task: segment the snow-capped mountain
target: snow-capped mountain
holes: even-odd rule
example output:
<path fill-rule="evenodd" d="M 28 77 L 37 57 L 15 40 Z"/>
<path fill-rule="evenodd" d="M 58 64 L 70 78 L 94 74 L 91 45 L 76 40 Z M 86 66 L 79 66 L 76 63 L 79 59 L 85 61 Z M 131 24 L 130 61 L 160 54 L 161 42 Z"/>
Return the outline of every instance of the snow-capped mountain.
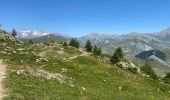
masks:
<path fill-rule="evenodd" d="M 37 31 L 28 30 L 24 31 L 19 31 L 17 35 L 18 38 L 21 39 L 26 39 L 37 38 L 42 36 L 46 36 L 47 35 L 52 34 L 60 36 L 67 38 L 71 38 L 71 36 L 64 35 L 60 33 L 53 33 L 47 32 Z"/>
<path fill-rule="evenodd" d="M 27 39 L 40 37 L 46 35 L 51 34 L 47 32 L 43 32 L 35 31 L 28 30 L 26 31 L 19 31 L 17 35 L 18 38 L 23 39 Z"/>

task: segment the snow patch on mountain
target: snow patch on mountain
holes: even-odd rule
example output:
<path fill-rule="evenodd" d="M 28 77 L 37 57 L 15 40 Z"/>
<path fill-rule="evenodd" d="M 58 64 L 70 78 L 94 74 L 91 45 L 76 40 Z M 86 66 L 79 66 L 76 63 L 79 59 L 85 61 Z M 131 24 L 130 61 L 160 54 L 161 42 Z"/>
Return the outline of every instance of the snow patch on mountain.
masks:
<path fill-rule="evenodd" d="M 34 38 L 39 37 L 50 34 L 51 33 L 46 32 L 42 32 L 36 31 L 26 30 L 28 31 L 22 31 L 18 32 L 18 33 L 17 37 L 20 38 Z"/>

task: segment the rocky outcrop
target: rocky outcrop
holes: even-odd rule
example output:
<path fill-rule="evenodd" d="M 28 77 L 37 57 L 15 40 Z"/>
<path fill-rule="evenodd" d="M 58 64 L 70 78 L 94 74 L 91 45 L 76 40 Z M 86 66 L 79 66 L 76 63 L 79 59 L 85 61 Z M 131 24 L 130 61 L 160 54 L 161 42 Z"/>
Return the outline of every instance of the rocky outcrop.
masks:
<path fill-rule="evenodd" d="M 73 78 L 72 77 L 68 77 L 64 75 L 61 73 L 51 73 L 47 71 L 40 69 L 34 69 L 28 68 L 26 69 L 21 69 L 16 71 L 16 72 L 18 75 L 22 74 L 27 75 L 31 75 L 37 77 L 44 78 L 48 80 L 50 80 L 54 79 L 58 80 L 60 84 L 65 84 L 63 83 L 70 85 L 72 85 L 73 81 Z"/>
<path fill-rule="evenodd" d="M 12 35 L 8 33 L 3 30 L 0 30 L 0 40 L 5 41 L 18 41 L 17 38 L 13 37 Z"/>
<path fill-rule="evenodd" d="M 123 62 L 119 62 L 115 65 L 118 67 L 123 69 L 127 69 L 128 67 L 129 66 L 125 63 Z"/>

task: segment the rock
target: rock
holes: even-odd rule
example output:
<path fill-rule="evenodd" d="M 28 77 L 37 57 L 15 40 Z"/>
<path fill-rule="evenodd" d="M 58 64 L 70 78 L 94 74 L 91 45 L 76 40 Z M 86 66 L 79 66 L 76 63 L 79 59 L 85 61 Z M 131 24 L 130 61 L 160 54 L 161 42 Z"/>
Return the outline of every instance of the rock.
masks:
<path fill-rule="evenodd" d="M 83 88 L 81 89 L 85 91 L 87 89 L 85 87 L 81 87 Z"/>
<path fill-rule="evenodd" d="M 58 54 L 64 54 L 66 52 L 62 51 L 57 51 Z"/>
<path fill-rule="evenodd" d="M 66 72 L 68 70 L 66 68 L 62 68 L 62 73 Z"/>
<path fill-rule="evenodd" d="M 120 86 L 118 88 L 120 92 L 122 90 L 122 86 Z"/>
<path fill-rule="evenodd" d="M 72 77 L 68 77 L 59 73 L 51 73 L 47 71 L 40 69 L 34 69 L 26 68 L 28 69 L 24 69 L 18 70 L 16 72 L 17 74 L 32 75 L 32 76 L 44 78 L 48 80 L 53 79 L 54 79 L 58 80 L 60 84 L 64 84 L 63 83 L 70 85 L 71 83 L 72 85 L 73 79 Z"/>
<path fill-rule="evenodd" d="M 22 69 L 23 70 L 17 70 L 17 74 L 19 75 L 24 73 L 26 71 Z"/>
<path fill-rule="evenodd" d="M 20 48 L 16 50 L 20 51 L 25 51 L 25 49 L 23 48 Z"/>
<path fill-rule="evenodd" d="M 72 84 L 69 85 L 72 87 L 74 87 L 74 85 Z"/>
<path fill-rule="evenodd" d="M 118 67 L 123 69 L 127 69 L 128 67 L 125 63 L 121 62 L 119 62 L 115 65 Z"/>
<path fill-rule="evenodd" d="M 18 41 L 17 38 L 13 37 L 12 35 L 8 33 L 3 30 L 0 30 L 0 40 L 7 41 L 14 41 L 14 42 Z"/>
<path fill-rule="evenodd" d="M 47 61 L 49 60 L 45 58 L 39 58 L 35 60 L 37 61 L 35 62 Z"/>

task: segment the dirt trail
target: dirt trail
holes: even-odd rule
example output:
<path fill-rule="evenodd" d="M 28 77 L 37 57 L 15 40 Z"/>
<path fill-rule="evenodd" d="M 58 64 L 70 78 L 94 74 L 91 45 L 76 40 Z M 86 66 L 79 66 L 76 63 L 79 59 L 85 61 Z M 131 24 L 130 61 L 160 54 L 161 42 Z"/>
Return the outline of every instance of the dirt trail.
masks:
<path fill-rule="evenodd" d="M 71 57 L 67 60 L 64 62 L 68 62 L 77 58 L 81 56 L 87 56 L 89 54 L 87 52 L 82 50 L 83 49 L 79 49 L 79 51 L 82 53 L 79 55 Z"/>
<path fill-rule="evenodd" d="M 5 74 L 6 71 L 6 66 L 7 65 L 3 64 L 2 59 L 0 59 L 0 100 L 3 100 L 1 99 L 5 96 L 4 93 L 4 89 L 2 83 L 2 82 L 5 77 L 6 72 Z"/>

